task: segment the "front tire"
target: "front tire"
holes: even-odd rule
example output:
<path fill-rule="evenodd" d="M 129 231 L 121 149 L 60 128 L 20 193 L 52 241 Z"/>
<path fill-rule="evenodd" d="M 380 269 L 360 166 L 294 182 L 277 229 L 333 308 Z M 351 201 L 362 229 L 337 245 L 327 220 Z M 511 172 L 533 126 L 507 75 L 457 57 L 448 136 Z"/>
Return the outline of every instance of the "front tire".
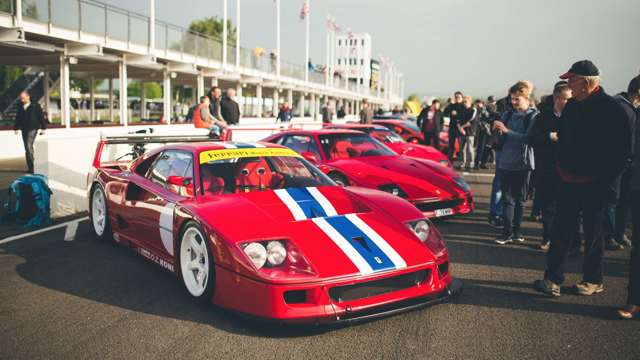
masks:
<path fill-rule="evenodd" d="M 188 294 L 198 303 L 208 303 L 212 298 L 215 286 L 215 281 L 213 259 L 212 253 L 205 236 L 203 232 L 196 223 L 190 222 L 182 230 L 178 247 L 179 265 L 182 282 Z"/>
<path fill-rule="evenodd" d="M 98 239 L 102 241 L 112 240 L 113 236 L 110 224 L 107 207 L 107 199 L 104 191 L 101 185 L 95 184 L 91 193 L 91 201 L 90 203 L 91 207 L 89 213 L 93 230 Z"/>

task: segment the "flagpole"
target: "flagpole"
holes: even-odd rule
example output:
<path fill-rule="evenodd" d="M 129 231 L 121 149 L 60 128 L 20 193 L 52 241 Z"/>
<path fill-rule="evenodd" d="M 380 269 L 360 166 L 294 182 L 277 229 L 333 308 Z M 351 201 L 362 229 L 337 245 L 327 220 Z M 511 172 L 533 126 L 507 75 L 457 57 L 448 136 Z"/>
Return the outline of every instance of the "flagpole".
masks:
<path fill-rule="evenodd" d="M 280 0 L 276 0 L 276 20 L 277 24 L 276 29 L 277 34 L 276 37 L 276 76 L 279 80 L 281 71 L 280 56 L 280 42 L 281 44 L 280 32 L 281 28 L 280 27 Z"/>
<path fill-rule="evenodd" d="M 222 57 L 223 69 L 226 69 L 227 65 L 227 52 L 228 42 L 227 37 L 228 37 L 227 33 L 228 5 L 228 1 L 224 0 L 223 3 L 223 42 Z"/>
<path fill-rule="evenodd" d="M 330 19 L 331 14 L 328 14 L 327 18 L 327 22 L 326 26 L 327 30 L 326 37 L 326 55 L 325 76 L 325 86 L 329 87 L 329 82 L 330 60 L 330 32 L 331 30 L 329 25 Z"/>
<path fill-rule="evenodd" d="M 236 47 L 235 52 L 236 56 L 235 63 L 236 69 L 239 69 L 240 65 L 240 32 L 241 28 L 240 19 L 240 0 L 236 0 Z"/>
<path fill-rule="evenodd" d="M 310 11 L 308 11 L 306 15 L 305 16 L 305 28 L 306 26 L 305 33 L 305 63 L 304 61 L 305 67 L 305 82 L 309 82 L 309 58 L 310 36 Z M 306 0 L 306 5 L 308 9 L 310 9 L 310 0 Z"/>

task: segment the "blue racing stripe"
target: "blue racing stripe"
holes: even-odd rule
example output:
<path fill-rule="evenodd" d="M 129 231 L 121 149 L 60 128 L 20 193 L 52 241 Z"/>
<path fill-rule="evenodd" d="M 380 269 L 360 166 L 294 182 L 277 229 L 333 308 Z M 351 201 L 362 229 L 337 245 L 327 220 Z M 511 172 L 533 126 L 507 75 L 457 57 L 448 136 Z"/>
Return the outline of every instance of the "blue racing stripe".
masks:
<path fill-rule="evenodd" d="M 326 217 L 327 215 L 323 208 L 309 192 L 306 188 L 288 188 L 287 191 L 293 199 L 300 207 L 308 219 L 319 217 Z"/>
<path fill-rule="evenodd" d="M 395 269 L 395 265 L 387 255 L 367 236 L 348 219 L 344 216 L 336 216 L 325 218 L 325 220 L 345 238 L 367 262 L 370 265 L 374 272 Z"/>

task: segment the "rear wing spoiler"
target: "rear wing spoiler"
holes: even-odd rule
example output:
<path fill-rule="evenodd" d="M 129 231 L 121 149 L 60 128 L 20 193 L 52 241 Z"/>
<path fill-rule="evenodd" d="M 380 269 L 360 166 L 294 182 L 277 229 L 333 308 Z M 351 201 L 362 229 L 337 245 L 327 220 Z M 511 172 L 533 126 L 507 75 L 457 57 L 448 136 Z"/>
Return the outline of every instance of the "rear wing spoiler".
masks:
<path fill-rule="evenodd" d="M 97 146 L 93 162 L 93 166 L 96 168 L 107 166 L 122 165 L 125 161 L 119 161 L 120 158 L 129 155 L 134 159 L 144 154 L 145 150 L 144 145 L 149 144 L 162 144 L 173 143 L 196 142 L 209 142 L 216 141 L 207 135 L 200 134 L 188 135 L 173 135 L 159 134 L 140 133 L 133 134 L 109 136 L 102 133 Z M 103 151 L 107 145 L 131 145 L 132 147 L 129 152 L 117 159 L 105 162 L 102 162 Z M 131 160 L 125 162 L 130 162 Z"/>

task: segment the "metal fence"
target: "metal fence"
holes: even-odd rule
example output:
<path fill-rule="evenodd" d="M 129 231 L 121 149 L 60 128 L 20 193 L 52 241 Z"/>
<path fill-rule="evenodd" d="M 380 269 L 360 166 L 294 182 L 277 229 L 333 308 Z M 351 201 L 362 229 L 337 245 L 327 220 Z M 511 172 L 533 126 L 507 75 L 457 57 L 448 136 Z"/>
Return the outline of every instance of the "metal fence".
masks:
<path fill-rule="evenodd" d="M 150 46 L 150 17 L 92 0 L 22 0 L 22 14 L 24 18 L 50 24 L 54 26 L 81 32 L 141 46 Z M 203 58 L 222 61 L 223 45 L 222 39 L 193 32 L 187 29 L 161 21 L 155 21 L 155 49 L 162 51 L 171 51 Z M 241 48 L 239 63 L 242 67 L 275 74 L 276 68 L 276 60 L 262 49 L 258 48 L 254 49 Z M 302 80 L 305 74 L 304 65 L 281 60 L 281 75 Z M 15 14 L 14 0 L 0 0 L 0 12 Z M 227 51 L 227 63 L 232 65 L 236 63 L 236 45 L 229 41 Z M 309 81 L 322 85 L 325 81 L 325 74 L 310 71 Z M 355 84 L 349 83 L 348 90 L 356 91 Z M 342 83 L 336 78 L 337 84 Z"/>

